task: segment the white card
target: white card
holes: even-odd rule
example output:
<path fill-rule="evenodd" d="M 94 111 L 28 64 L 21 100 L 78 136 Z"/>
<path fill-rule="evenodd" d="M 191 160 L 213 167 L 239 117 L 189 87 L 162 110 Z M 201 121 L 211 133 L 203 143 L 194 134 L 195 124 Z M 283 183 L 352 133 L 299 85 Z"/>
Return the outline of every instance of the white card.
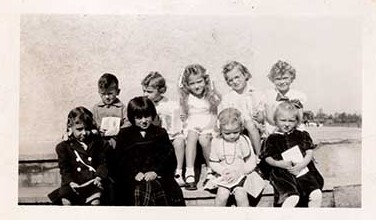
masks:
<path fill-rule="evenodd" d="M 281 154 L 283 159 L 287 161 L 291 161 L 294 163 L 299 163 L 303 161 L 303 156 L 300 150 L 298 145 L 295 145 L 295 146 L 285 151 Z M 309 171 L 307 167 L 303 168 L 305 169 L 300 170 L 302 171 L 295 177 L 299 177 L 305 174 Z"/>
<path fill-rule="evenodd" d="M 120 129 L 120 126 L 121 118 L 117 117 L 105 117 L 103 118 L 102 118 L 100 130 L 103 132 L 105 136 L 113 136 L 117 135 Z"/>

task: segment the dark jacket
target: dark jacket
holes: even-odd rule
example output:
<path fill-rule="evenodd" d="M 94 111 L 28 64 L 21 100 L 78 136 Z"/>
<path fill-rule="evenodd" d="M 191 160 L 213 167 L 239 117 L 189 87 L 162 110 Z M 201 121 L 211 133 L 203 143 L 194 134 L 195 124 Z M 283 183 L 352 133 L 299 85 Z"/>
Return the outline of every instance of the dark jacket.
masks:
<path fill-rule="evenodd" d="M 177 163 L 173 146 L 170 141 L 166 130 L 157 126 L 151 125 L 146 131 L 145 137 L 142 136 L 138 127 L 134 126 L 123 128 L 119 131 L 117 146 L 115 150 L 116 169 L 115 171 L 116 193 L 118 205 L 134 205 L 134 191 L 138 183 L 135 179 L 136 174 L 140 172 L 144 173 L 146 172 L 153 171 L 157 173 L 158 179 L 161 183 L 169 202 L 169 205 L 184 205 L 184 202 L 181 190 L 174 178 L 174 173 Z"/>

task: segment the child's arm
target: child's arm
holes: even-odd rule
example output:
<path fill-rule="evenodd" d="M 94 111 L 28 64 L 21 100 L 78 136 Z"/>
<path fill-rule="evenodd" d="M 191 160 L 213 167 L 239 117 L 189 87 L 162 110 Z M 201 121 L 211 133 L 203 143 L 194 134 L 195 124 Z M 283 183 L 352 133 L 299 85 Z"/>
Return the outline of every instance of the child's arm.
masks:
<path fill-rule="evenodd" d="M 247 120 L 245 123 L 245 127 L 249 133 L 249 135 L 252 145 L 254 148 L 256 155 L 260 155 L 261 147 L 261 140 L 259 131 L 255 125 L 253 121 L 254 120 Z"/>
<path fill-rule="evenodd" d="M 95 144 L 97 144 L 98 149 L 97 153 L 99 154 L 97 155 L 98 161 L 98 166 L 96 167 L 96 171 L 95 175 L 101 179 L 96 179 L 99 180 L 107 178 L 108 174 L 107 157 L 107 151 L 111 149 L 111 145 L 110 147 L 107 142 L 106 142 L 101 139 L 97 139 Z"/>
<path fill-rule="evenodd" d="M 153 171 L 159 176 L 168 175 L 174 175 L 174 172 L 177 165 L 177 162 L 174 149 L 172 144 L 165 129 L 164 128 L 161 134 L 160 133 L 161 137 L 158 141 L 158 145 L 159 149 L 158 155 L 155 156 L 158 157 L 156 161 L 155 170 L 150 170 L 148 171 Z M 155 174 L 151 174 L 152 177 Z M 147 175 L 144 176 L 149 176 L 149 174 Z"/>
<path fill-rule="evenodd" d="M 215 173 L 217 173 L 221 175 L 223 175 L 225 168 L 220 164 L 220 160 L 218 154 L 217 149 L 219 145 L 219 139 L 215 138 L 211 141 L 211 150 L 209 158 L 209 165 Z"/>
<path fill-rule="evenodd" d="M 61 184 L 64 185 L 70 185 L 71 182 L 75 182 L 74 181 L 72 174 L 72 167 L 71 162 L 68 155 L 69 155 L 69 153 L 67 149 L 68 146 L 63 143 L 65 142 L 58 144 L 56 147 L 56 151 L 58 158 L 58 165 L 59 167 L 62 180 Z"/>
<path fill-rule="evenodd" d="M 245 159 L 244 170 L 244 174 L 248 174 L 250 173 L 256 168 L 257 162 L 255 153 L 254 153 L 252 149 L 251 155 Z"/>
<path fill-rule="evenodd" d="M 265 160 L 270 166 L 276 167 L 284 169 L 290 169 L 292 166 L 292 162 L 290 161 L 280 160 L 276 160 L 269 156 L 270 157 L 266 157 Z"/>
<path fill-rule="evenodd" d="M 308 164 L 309 164 L 313 157 L 313 150 L 306 150 L 306 154 L 302 162 L 295 164 L 290 168 L 287 170 L 291 173 L 295 175 L 298 175 L 302 169 L 306 168 Z"/>

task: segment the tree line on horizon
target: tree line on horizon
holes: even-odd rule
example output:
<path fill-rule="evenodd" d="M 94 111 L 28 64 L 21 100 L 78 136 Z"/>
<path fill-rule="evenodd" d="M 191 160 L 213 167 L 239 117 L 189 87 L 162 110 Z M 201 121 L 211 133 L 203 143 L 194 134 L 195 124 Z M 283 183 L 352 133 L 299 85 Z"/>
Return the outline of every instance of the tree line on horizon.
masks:
<path fill-rule="evenodd" d="M 342 112 L 340 113 L 337 112 L 333 114 L 328 114 L 323 111 L 323 109 L 319 109 L 318 113 L 316 115 L 313 111 L 309 110 L 303 112 L 303 121 L 305 124 L 312 123 L 316 123 L 317 126 L 321 125 L 328 126 L 352 126 L 361 127 L 362 123 L 362 118 L 361 114 L 351 113 Z"/>

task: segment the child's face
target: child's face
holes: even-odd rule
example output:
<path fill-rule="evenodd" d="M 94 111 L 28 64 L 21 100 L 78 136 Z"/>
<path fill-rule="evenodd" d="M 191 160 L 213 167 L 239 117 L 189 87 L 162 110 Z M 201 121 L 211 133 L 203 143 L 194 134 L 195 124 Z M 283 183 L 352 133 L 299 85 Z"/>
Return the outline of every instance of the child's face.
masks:
<path fill-rule="evenodd" d="M 152 117 L 150 116 L 144 116 L 140 117 L 135 117 L 135 126 L 139 127 L 141 130 L 145 130 L 151 125 L 152 121 Z"/>
<path fill-rule="evenodd" d="M 99 90 L 99 94 L 104 104 L 108 105 L 113 104 L 120 92 L 120 89 L 116 88 L 111 88 L 109 89 L 103 89 Z"/>
<path fill-rule="evenodd" d="M 292 77 L 290 73 L 286 73 L 278 75 L 273 78 L 273 82 L 278 91 L 282 93 L 283 94 L 287 93 L 289 91 L 291 83 L 292 83 Z"/>
<path fill-rule="evenodd" d="M 72 134 L 76 140 L 83 142 L 90 133 L 90 131 L 83 123 L 79 123 L 77 124 L 73 124 L 70 129 L 72 130 Z"/>
<path fill-rule="evenodd" d="M 236 124 L 233 124 L 221 125 L 221 133 L 224 140 L 228 142 L 234 142 L 238 140 L 240 136 L 241 132 L 241 129 L 239 125 L 235 123 Z"/>
<path fill-rule="evenodd" d="M 188 79 L 188 83 L 189 89 L 193 95 L 200 96 L 201 96 L 204 94 L 205 86 L 205 82 L 204 78 L 200 75 L 197 75 L 191 74 Z"/>
<path fill-rule="evenodd" d="M 242 93 L 245 87 L 246 87 L 247 81 L 245 76 L 242 72 L 241 73 L 237 67 L 226 74 L 227 76 L 226 80 L 228 85 L 234 90 L 239 93 Z"/>
<path fill-rule="evenodd" d="M 155 102 L 161 99 L 162 94 L 161 94 L 157 88 L 150 86 L 146 86 L 148 87 L 143 87 L 143 89 L 144 95 L 152 101 Z"/>
<path fill-rule="evenodd" d="M 280 132 L 287 133 L 295 129 L 298 123 L 297 117 L 295 113 L 293 112 L 285 111 L 281 111 L 276 118 L 276 124 Z"/>

